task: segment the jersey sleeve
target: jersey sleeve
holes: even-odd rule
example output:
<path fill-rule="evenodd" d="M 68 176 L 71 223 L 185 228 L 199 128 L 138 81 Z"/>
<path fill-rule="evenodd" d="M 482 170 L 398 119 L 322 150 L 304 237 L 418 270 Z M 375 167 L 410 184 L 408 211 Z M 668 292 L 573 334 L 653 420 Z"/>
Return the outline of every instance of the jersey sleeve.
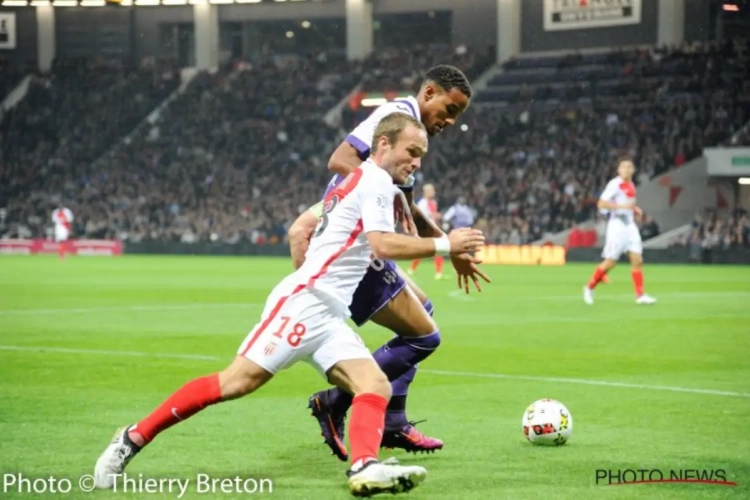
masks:
<path fill-rule="evenodd" d="M 365 234 L 372 232 L 386 232 L 391 233 L 395 232 L 394 199 L 395 196 L 394 185 L 383 182 L 379 182 L 362 191 L 361 203 L 363 230 Z"/>
<path fill-rule="evenodd" d="M 369 156 L 373 141 L 375 130 L 382 119 L 387 116 L 394 113 L 404 113 L 414 117 L 413 105 L 405 101 L 393 101 L 382 105 L 374 111 L 347 136 L 346 141 L 358 151 L 360 159 L 364 160 Z"/>
<path fill-rule="evenodd" d="M 600 200 L 609 201 L 613 201 L 617 194 L 618 188 L 616 183 L 610 180 L 606 186 L 602 193 L 601 192 Z"/>

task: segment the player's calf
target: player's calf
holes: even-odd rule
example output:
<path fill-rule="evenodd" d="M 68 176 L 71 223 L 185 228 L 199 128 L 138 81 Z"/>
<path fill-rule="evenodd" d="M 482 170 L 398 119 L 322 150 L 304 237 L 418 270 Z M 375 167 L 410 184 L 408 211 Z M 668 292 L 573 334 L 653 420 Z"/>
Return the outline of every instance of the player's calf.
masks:
<path fill-rule="evenodd" d="M 95 483 L 98 488 L 108 489 L 113 487 L 115 477 L 123 472 L 128 464 L 140 450 L 154 440 L 158 434 L 214 404 L 238 398 L 255 391 L 269 380 L 273 376 L 253 362 L 238 356 L 224 371 L 195 379 L 187 383 L 173 394 L 144 419 L 136 424 L 118 429 L 112 441 L 100 456 L 95 467 Z"/>

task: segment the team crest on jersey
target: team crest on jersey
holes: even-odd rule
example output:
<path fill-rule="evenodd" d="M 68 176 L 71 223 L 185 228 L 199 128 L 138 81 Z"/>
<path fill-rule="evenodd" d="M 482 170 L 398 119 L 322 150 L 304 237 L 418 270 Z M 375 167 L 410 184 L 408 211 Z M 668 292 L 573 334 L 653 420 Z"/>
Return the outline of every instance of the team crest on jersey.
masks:
<path fill-rule="evenodd" d="M 264 351 L 265 356 L 270 356 L 275 352 L 276 348 L 277 347 L 275 343 L 271 342 L 270 342 L 265 346 Z"/>
<path fill-rule="evenodd" d="M 376 202 L 378 206 L 378 207 L 383 208 L 387 207 L 388 203 L 388 198 L 384 195 L 379 195 L 377 198 Z"/>

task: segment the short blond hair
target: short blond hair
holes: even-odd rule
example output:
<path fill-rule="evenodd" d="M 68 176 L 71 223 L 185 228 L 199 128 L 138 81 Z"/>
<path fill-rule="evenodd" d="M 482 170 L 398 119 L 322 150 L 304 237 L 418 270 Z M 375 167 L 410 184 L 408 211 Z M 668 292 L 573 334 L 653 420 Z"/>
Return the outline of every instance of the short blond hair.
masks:
<path fill-rule="evenodd" d="M 401 133 L 411 124 L 426 133 L 426 129 L 422 123 L 406 113 L 392 113 L 381 120 L 378 125 L 373 136 L 373 142 L 371 149 L 372 154 L 377 153 L 378 142 L 381 137 L 385 137 L 391 145 L 396 143 Z"/>

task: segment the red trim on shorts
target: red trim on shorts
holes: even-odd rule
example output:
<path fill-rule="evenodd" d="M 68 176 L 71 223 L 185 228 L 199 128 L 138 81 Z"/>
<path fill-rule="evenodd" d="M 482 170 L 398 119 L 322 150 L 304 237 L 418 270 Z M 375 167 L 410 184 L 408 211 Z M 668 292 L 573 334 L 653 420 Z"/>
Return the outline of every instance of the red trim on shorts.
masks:
<path fill-rule="evenodd" d="M 277 315 L 284 304 L 290 297 L 298 293 L 308 287 L 312 287 L 316 281 L 326 273 L 330 265 L 354 244 L 354 243 L 363 230 L 363 223 L 360 218 L 347 240 L 324 264 L 318 272 L 309 279 L 306 285 L 299 285 L 294 288 L 290 295 L 281 298 L 274 307 L 269 315 L 256 332 L 244 350 L 241 355 L 245 356 L 250 349 Z"/>
<path fill-rule="evenodd" d="M 244 350 L 241 355 L 245 356 L 246 354 L 273 320 L 287 300 L 307 287 L 311 287 L 315 281 L 325 274 L 332 262 L 352 246 L 363 229 L 363 224 L 361 218 L 355 226 L 349 237 L 342 247 L 327 260 L 318 272 L 309 279 L 306 285 L 299 285 L 295 287 L 291 294 L 280 299 L 274 307 L 269 315 L 256 332 Z M 334 195 L 338 195 L 340 202 L 358 185 L 363 173 L 362 168 L 358 168 L 353 171 L 333 190 L 326 196 L 325 201 L 329 201 Z"/>

